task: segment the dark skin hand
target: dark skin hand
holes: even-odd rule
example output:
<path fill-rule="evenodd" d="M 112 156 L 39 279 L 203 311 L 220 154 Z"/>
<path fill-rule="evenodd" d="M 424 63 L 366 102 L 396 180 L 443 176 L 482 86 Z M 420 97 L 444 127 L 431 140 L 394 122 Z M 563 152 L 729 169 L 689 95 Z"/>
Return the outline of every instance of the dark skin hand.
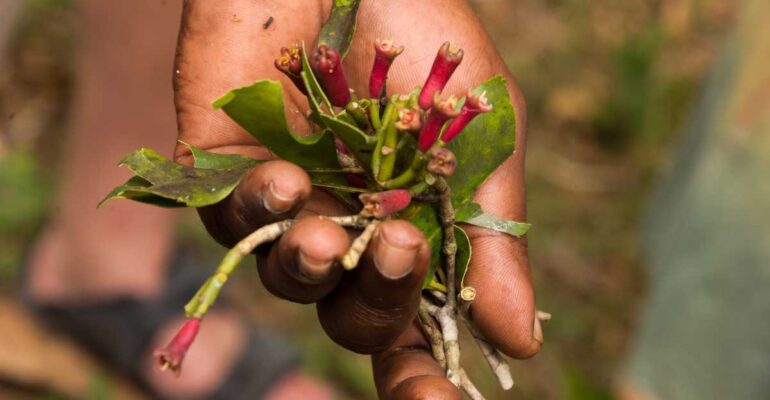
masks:
<path fill-rule="evenodd" d="M 372 354 L 375 379 L 381 399 L 461 399 L 459 390 L 444 378 L 444 372 L 433 360 L 426 340 L 414 322 L 422 283 L 430 260 L 429 248 L 421 231 L 408 222 L 393 220 L 380 225 L 357 270 L 344 274 L 337 262 L 350 244 L 350 234 L 335 224 L 313 216 L 350 213 L 323 191 L 311 188 L 307 173 L 291 163 L 278 160 L 260 164 L 250 172 L 230 197 L 218 205 L 199 210 L 202 219 L 212 236 L 227 247 L 266 223 L 293 217 L 303 218 L 275 244 L 260 255 L 259 273 L 266 288 L 278 297 L 301 303 L 316 303 L 319 318 L 329 337 L 350 350 Z M 262 79 L 280 80 L 284 89 L 288 122 L 296 132 L 309 132 L 306 100 L 272 64 L 282 46 L 299 41 L 312 44 L 331 6 L 330 1 L 318 1 L 186 0 L 179 42 L 175 82 L 180 140 L 213 152 L 245 154 L 260 159 L 274 159 L 270 152 L 220 111 L 211 110 L 210 103 L 229 90 Z M 389 93 L 406 93 L 425 79 L 440 44 L 447 40 L 463 48 L 466 54 L 444 93 L 459 95 L 498 73 L 508 79 L 510 95 L 517 112 L 517 151 L 477 190 L 476 199 L 486 211 L 512 220 L 525 221 L 524 156 L 526 137 L 526 112 L 523 98 L 485 31 L 468 5 L 460 0 L 364 1 L 359 12 L 358 29 L 350 52 L 344 63 L 349 83 L 356 92 L 366 94 L 375 38 L 391 38 L 407 50 L 395 60 L 388 82 Z M 472 316 L 485 335 L 505 353 L 518 359 L 536 355 L 542 343 L 542 331 L 535 317 L 534 297 L 528 266 L 526 241 L 480 228 L 468 227 L 474 251 L 467 282 L 479 292 L 471 308 Z M 191 166 L 192 159 L 186 146 L 177 146 L 176 161 Z M 274 21 L 267 30 L 262 26 L 271 16 Z"/>

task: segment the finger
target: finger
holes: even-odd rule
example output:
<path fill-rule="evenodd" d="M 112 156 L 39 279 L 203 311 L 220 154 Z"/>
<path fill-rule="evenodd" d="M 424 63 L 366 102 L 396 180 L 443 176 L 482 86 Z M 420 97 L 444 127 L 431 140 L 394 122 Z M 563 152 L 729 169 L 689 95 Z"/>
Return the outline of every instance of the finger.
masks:
<path fill-rule="evenodd" d="M 342 274 L 342 269 L 338 262 L 348 249 L 350 242 L 347 232 L 340 226 L 328 220 L 317 217 L 308 217 L 300 220 L 287 232 L 271 250 L 267 260 L 258 266 L 260 277 L 265 287 L 276 296 L 299 303 L 309 303 L 317 301 L 328 294 L 338 283 Z"/>
<path fill-rule="evenodd" d="M 199 213 L 204 224 L 211 235 L 224 246 L 231 247 L 251 232 L 266 224 L 292 217 L 305 203 L 311 192 L 311 184 L 308 174 L 299 167 L 287 161 L 277 160 L 263 163 L 248 172 L 236 189 L 223 201 L 211 206 L 200 208 Z"/>
<path fill-rule="evenodd" d="M 407 0 L 395 0 L 388 2 L 372 2 L 363 4 L 358 17 L 360 27 L 346 63 L 354 90 L 366 89 L 367 66 L 373 55 L 372 41 L 378 37 L 388 37 L 408 46 L 408 50 L 398 57 L 389 75 L 388 88 L 391 93 L 404 93 L 424 80 L 436 50 L 441 43 L 448 40 L 461 46 L 465 52 L 464 60 L 443 92 L 459 94 L 492 76 L 500 74 L 506 78 L 511 99 L 516 111 L 516 151 L 479 189 L 475 198 L 484 210 L 504 218 L 525 221 L 524 154 L 526 139 L 526 111 L 523 98 L 486 32 L 466 2 L 458 0 L 430 0 L 417 3 Z M 542 331 L 535 319 L 534 297 L 529 272 L 525 240 L 512 238 L 479 228 L 469 228 L 474 251 L 466 283 L 475 287 L 478 293 L 471 310 L 474 319 L 488 338 L 509 355 L 525 358 L 533 355 L 538 351 L 542 342 Z M 411 11 L 392 18 L 380 18 L 381 14 L 405 6 Z"/>
<path fill-rule="evenodd" d="M 329 337 L 342 346 L 360 353 L 371 353 L 384 350 L 407 328 L 416 315 L 420 299 L 420 292 L 430 261 L 430 249 L 421 231 L 413 225 L 403 220 L 390 220 L 382 223 L 377 229 L 357 268 L 343 278 L 339 286 L 328 296 L 320 301 L 317 306 L 320 321 Z"/>
<path fill-rule="evenodd" d="M 427 342 L 418 326 L 414 323 L 385 351 L 372 356 L 372 361 L 375 383 L 380 399 L 388 400 L 407 399 L 437 399 L 446 400 L 462 398 L 460 391 L 445 378 L 445 372 L 434 360 Z"/>
<path fill-rule="evenodd" d="M 539 321 L 535 316 L 535 299 L 530 275 L 525 238 L 514 238 L 508 235 L 478 227 L 466 227 L 474 250 L 465 283 L 476 288 L 477 295 L 471 306 L 471 312 L 473 319 L 488 339 L 495 344 L 505 353 L 515 358 L 529 358 L 538 352 L 543 342 L 543 333 Z M 505 218 L 520 221 L 525 221 L 523 178 L 523 168 L 516 168 L 518 154 L 501 165 L 480 188 L 475 197 L 486 211 Z"/>

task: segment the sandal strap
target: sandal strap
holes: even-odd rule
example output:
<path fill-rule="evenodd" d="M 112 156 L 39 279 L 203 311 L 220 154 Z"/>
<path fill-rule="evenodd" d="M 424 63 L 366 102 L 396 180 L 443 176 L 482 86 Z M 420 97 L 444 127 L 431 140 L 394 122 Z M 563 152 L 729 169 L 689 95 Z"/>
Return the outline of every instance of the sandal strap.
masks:
<path fill-rule="evenodd" d="M 177 252 L 169 269 L 165 288 L 158 298 L 145 300 L 125 297 L 88 305 L 38 304 L 24 291 L 20 295 L 22 302 L 46 325 L 67 335 L 105 362 L 130 378 L 154 398 L 162 398 L 147 382 L 142 371 L 146 366 L 144 359 L 158 329 L 171 319 L 184 316 L 183 306 L 196 292 L 207 276 L 201 268 L 195 268 L 192 254 L 183 250 Z M 292 346 L 279 337 L 249 325 L 243 325 L 250 331 L 242 355 L 233 367 L 226 381 L 211 394 L 203 397 L 210 400 L 248 400 L 261 398 L 281 376 L 298 366 L 300 356 Z"/>

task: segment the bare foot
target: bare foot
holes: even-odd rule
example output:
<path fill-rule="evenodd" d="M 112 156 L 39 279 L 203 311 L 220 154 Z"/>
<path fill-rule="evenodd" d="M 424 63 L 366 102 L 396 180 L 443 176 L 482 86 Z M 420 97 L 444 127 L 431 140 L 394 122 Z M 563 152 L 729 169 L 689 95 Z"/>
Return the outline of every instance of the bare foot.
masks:
<path fill-rule="evenodd" d="M 246 343 L 247 327 L 242 323 L 239 315 L 233 311 L 214 310 L 206 316 L 206 323 L 201 325 L 201 329 L 195 342 L 187 354 L 182 375 L 178 377 L 168 372 L 163 372 L 156 368 L 152 355 L 153 350 L 164 346 L 174 335 L 183 322 L 183 318 L 171 320 L 159 329 L 144 358 L 145 378 L 157 392 L 170 399 L 188 399 L 212 393 L 226 381 L 233 365 L 237 362 Z M 138 298 L 152 298 L 161 289 L 141 287 L 141 279 L 134 282 L 113 282 L 106 290 L 99 280 L 89 280 L 88 271 L 77 271 L 85 264 L 67 263 L 66 241 L 59 235 L 50 233 L 41 237 L 27 267 L 27 290 L 31 297 L 40 303 L 81 304 L 109 299 L 111 290 L 113 297 L 131 295 Z M 333 392 L 328 385 L 295 371 L 289 373 L 275 383 L 266 399 L 275 400 L 305 399 L 310 400 L 328 400 L 334 398 Z"/>

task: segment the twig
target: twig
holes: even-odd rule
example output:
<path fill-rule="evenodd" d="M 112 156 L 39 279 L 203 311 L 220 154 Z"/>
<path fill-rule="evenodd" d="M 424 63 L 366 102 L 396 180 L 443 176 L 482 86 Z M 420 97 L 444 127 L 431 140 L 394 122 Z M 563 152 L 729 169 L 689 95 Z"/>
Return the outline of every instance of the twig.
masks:
<path fill-rule="evenodd" d="M 288 230 L 295 222 L 292 218 L 265 226 L 255 231 L 236 244 L 224 257 L 213 274 L 184 308 L 188 317 L 202 318 L 208 309 L 216 300 L 222 287 L 242 259 L 252 253 L 258 245 L 268 242 L 273 241 Z"/>
<path fill-rule="evenodd" d="M 438 191 L 441 197 L 439 205 L 439 215 L 444 237 L 443 252 L 445 257 L 447 297 L 446 302 L 435 316 L 441 326 L 442 330 L 447 361 L 447 378 L 454 384 L 459 387 L 461 383 L 460 374 L 460 357 L 459 330 L 457 325 L 456 270 L 456 257 L 457 245 L 454 232 L 455 211 L 451 201 L 451 189 L 443 177 L 438 177 L 433 184 Z"/>
<path fill-rule="evenodd" d="M 504 390 L 508 390 L 513 387 L 514 381 L 510 371 L 510 367 L 502 354 L 492 345 L 487 340 L 473 322 L 467 311 L 462 311 L 461 315 L 469 331 L 475 340 L 496 377 L 500 385 Z"/>
<path fill-rule="evenodd" d="M 480 392 L 474 385 L 464 369 L 460 369 L 458 373 L 460 377 L 461 387 L 465 392 L 471 400 L 485 400 L 484 396 Z"/>
<path fill-rule="evenodd" d="M 446 301 L 446 294 L 443 292 L 436 290 L 431 290 L 430 293 L 441 303 L 439 304 L 444 304 Z"/>
<path fill-rule="evenodd" d="M 464 286 L 461 290 L 458 296 L 458 300 L 460 304 L 460 313 L 468 312 L 470 306 L 475 299 L 476 295 L 476 289 L 470 286 Z"/>
<path fill-rule="evenodd" d="M 429 340 L 434 358 L 441 367 L 445 369 L 446 367 L 446 359 L 444 351 L 444 345 L 442 335 L 439 327 L 425 305 L 421 304 L 418 315 L 422 328 Z"/>
<path fill-rule="evenodd" d="M 427 299 L 424 296 L 421 300 L 420 308 L 426 310 L 429 314 L 430 315 L 435 317 L 441 308 L 433 304 Z"/>
<path fill-rule="evenodd" d="M 224 257 L 213 273 L 185 306 L 185 312 L 188 317 L 201 318 L 206 314 L 208 310 L 215 302 L 222 288 L 234 270 L 244 258 L 253 252 L 255 248 L 264 243 L 274 241 L 295 224 L 296 220 L 288 219 L 264 226 L 251 233 L 235 245 Z M 371 221 L 358 215 L 337 217 L 323 217 L 345 227 L 363 228 L 369 225 Z"/>
<path fill-rule="evenodd" d="M 350 247 L 342 259 L 341 263 L 345 270 L 351 270 L 356 267 L 363 253 L 366 249 L 376 229 L 380 222 L 379 220 L 372 220 L 366 227 L 362 233 L 353 241 Z"/>
<path fill-rule="evenodd" d="M 357 229 L 361 229 L 365 228 L 369 225 L 371 220 L 363 217 L 359 215 L 350 215 L 348 216 L 339 216 L 335 217 L 327 216 L 321 216 L 320 218 L 327 219 L 339 225 L 344 227 L 348 227 Z"/>

